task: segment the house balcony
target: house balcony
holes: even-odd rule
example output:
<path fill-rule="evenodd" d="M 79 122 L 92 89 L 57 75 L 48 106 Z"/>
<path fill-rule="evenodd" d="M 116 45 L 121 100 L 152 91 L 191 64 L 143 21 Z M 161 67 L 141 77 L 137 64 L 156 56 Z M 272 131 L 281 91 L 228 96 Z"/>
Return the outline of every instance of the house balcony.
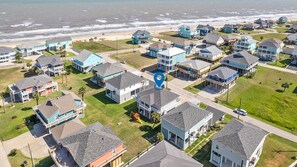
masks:
<path fill-rule="evenodd" d="M 59 145 L 49 148 L 49 154 L 57 167 L 79 167 L 78 165 L 68 151 L 68 150 L 60 145 Z"/>

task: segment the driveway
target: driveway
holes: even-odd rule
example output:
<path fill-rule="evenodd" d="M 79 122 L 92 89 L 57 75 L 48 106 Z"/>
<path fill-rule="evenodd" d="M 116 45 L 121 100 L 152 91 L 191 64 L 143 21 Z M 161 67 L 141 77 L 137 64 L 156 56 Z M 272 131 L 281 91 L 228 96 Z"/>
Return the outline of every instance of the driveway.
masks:
<path fill-rule="evenodd" d="M 216 91 L 210 88 L 210 86 L 208 86 L 202 89 L 202 90 L 198 92 L 198 96 L 199 95 L 206 98 L 211 100 L 214 101 L 216 97 L 220 97 L 218 96 L 222 95 L 222 92 Z"/>
<path fill-rule="evenodd" d="M 35 126 L 34 124 L 34 129 L 30 131 L 16 137 L 10 140 L 6 141 L 3 142 L 3 146 L 6 153 L 8 155 L 12 149 L 19 149 L 25 156 L 30 157 L 30 154 L 28 144 L 30 145 L 30 150 L 31 148 L 33 158 L 41 158 L 45 157 L 49 155 L 48 150 L 48 148 L 54 145 L 55 145 L 55 141 L 53 139 L 51 135 L 47 134 L 47 132 L 45 128 L 40 124 L 36 124 Z"/>

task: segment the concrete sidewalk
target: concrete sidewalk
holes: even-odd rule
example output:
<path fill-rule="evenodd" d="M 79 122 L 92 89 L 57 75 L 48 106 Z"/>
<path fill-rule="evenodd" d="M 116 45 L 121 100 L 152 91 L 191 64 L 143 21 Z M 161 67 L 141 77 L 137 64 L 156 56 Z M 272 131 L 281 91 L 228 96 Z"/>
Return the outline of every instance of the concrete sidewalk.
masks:
<path fill-rule="evenodd" d="M 11 167 L 11 166 L 8 159 L 7 154 L 5 151 L 5 149 L 4 149 L 2 141 L 0 141 L 0 157 L 1 167 Z"/>

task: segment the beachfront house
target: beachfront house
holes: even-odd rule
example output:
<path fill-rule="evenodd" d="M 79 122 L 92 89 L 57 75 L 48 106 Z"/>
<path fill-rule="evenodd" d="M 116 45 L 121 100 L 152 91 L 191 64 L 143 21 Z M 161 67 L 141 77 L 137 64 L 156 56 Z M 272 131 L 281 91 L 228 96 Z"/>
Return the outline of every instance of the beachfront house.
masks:
<path fill-rule="evenodd" d="M 151 44 L 148 49 L 149 50 L 148 54 L 150 57 L 154 57 L 157 58 L 159 52 L 163 51 L 171 47 L 172 47 L 172 45 L 162 42 L 156 42 L 152 44 Z"/>
<path fill-rule="evenodd" d="M 287 36 L 287 39 L 288 43 L 297 45 L 297 33 L 293 33 L 295 34 L 291 34 Z"/>
<path fill-rule="evenodd" d="M 105 86 L 106 81 L 110 79 L 118 76 L 122 74 L 126 71 L 122 66 L 120 63 L 110 63 L 109 62 L 96 66 L 92 69 L 93 75 L 93 76 L 90 80 L 94 83 L 102 87 L 106 87 Z"/>
<path fill-rule="evenodd" d="M 186 59 L 186 51 L 182 49 L 174 47 L 170 48 L 169 48 L 163 51 L 159 52 L 158 57 L 158 69 L 166 72 L 170 72 L 176 69 L 176 64 L 184 62 Z"/>
<path fill-rule="evenodd" d="M 141 77 L 129 72 L 125 72 L 125 73 L 113 78 L 106 81 L 106 96 L 113 100 L 114 101 L 120 104 L 130 100 L 134 98 L 136 95 L 138 93 L 149 88 L 150 86 L 149 81 Z"/>
<path fill-rule="evenodd" d="M 23 56 L 21 57 L 25 57 L 35 55 L 41 55 L 46 49 L 46 48 L 45 44 L 33 42 L 31 43 L 23 44 L 16 46 L 16 50 Z"/>
<path fill-rule="evenodd" d="M 15 59 L 16 51 L 13 49 L 9 47 L 0 46 L 0 63 L 10 62 L 10 61 Z"/>
<path fill-rule="evenodd" d="M 59 37 L 55 38 L 49 39 L 44 42 L 46 42 L 45 46 L 46 45 L 47 50 L 52 51 L 50 50 L 56 51 L 61 49 L 65 49 L 70 47 L 72 44 L 72 38 L 70 37 Z"/>
<path fill-rule="evenodd" d="M 220 35 L 212 33 L 208 33 L 203 39 L 203 43 L 207 43 L 206 44 L 219 46 L 223 45 L 225 41 L 224 40 Z"/>
<path fill-rule="evenodd" d="M 33 93 L 38 92 L 40 96 L 47 96 L 48 94 L 58 90 L 58 83 L 54 82 L 52 78 L 46 75 L 37 75 L 39 76 L 34 76 L 26 78 L 23 79 L 18 81 L 13 84 L 8 86 L 10 93 L 11 98 L 13 102 L 26 102 L 33 98 Z"/>
<path fill-rule="evenodd" d="M 36 59 L 35 67 L 41 71 L 41 73 L 46 74 L 50 76 L 54 76 L 63 74 L 64 72 L 64 62 L 56 55 L 46 56 L 42 55 Z"/>
<path fill-rule="evenodd" d="M 189 26 L 183 25 L 179 27 L 178 30 L 178 35 L 183 38 L 192 39 L 194 39 L 198 37 L 200 33 L 201 32 L 197 29 L 194 29 Z"/>
<path fill-rule="evenodd" d="M 214 165 L 218 167 L 252 167 L 256 166 L 262 152 L 265 139 L 268 133 L 260 128 L 245 122 L 236 119 L 232 119 L 212 140 L 211 152 L 210 153 L 210 162 Z"/>
<path fill-rule="evenodd" d="M 198 138 L 205 133 L 212 124 L 213 114 L 206 110 L 199 108 L 198 105 L 188 102 L 186 102 L 173 109 L 166 115 L 162 116 L 161 127 L 161 131 L 164 135 L 164 139 L 182 150 L 184 150 L 192 143 Z"/>
<path fill-rule="evenodd" d="M 255 72 L 259 61 L 259 58 L 255 56 L 252 55 L 246 51 L 240 51 L 242 52 L 237 52 L 230 55 L 222 59 L 221 64 L 222 64 L 235 70 L 237 70 L 240 75 L 243 75 Z"/>
<path fill-rule="evenodd" d="M 245 51 L 243 50 L 250 52 L 250 53 L 254 53 L 256 49 L 257 41 L 255 40 L 250 36 L 241 36 L 241 38 L 237 41 L 234 43 L 234 50 L 238 52 L 239 51 Z"/>
<path fill-rule="evenodd" d="M 239 26 L 231 24 L 226 24 L 222 27 L 221 31 L 225 33 L 239 33 L 240 31 Z"/>
<path fill-rule="evenodd" d="M 280 40 L 275 38 L 272 38 L 265 40 L 260 43 L 257 49 L 256 54 L 259 56 L 261 60 L 270 61 L 276 61 L 278 59 L 279 55 L 279 54 L 282 50 L 283 46 L 284 48 L 284 43 Z"/>
<path fill-rule="evenodd" d="M 206 62 L 201 60 L 197 60 L 198 59 L 194 60 L 188 60 L 178 64 L 176 66 L 178 70 L 177 71 L 178 76 L 185 77 L 183 78 L 196 79 L 201 78 L 205 76 L 210 70 L 211 66 L 211 63 Z"/>
<path fill-rule="evenodd" d="M 195 44 L 188 40 L 183 39 L 179 38 L 175 38 L 177 39 L 174 39 L 172 43 L 173 43 L 173 46 L 184 50 L 186 51 L 186 54 L 192 54 L 194 52 Z"/>
<path fill-rule="evenodd" d="M 234 70 L 227 67 L 220 67 L 208 73 L 208 75 L 205 80 L 209 86 L 209 88 L 218 92 L 220 92 L 222 93 L 229 89 L 231 87 L 235 85 L 235 82 L 238 77 L 238 72 Z"/>
<path fill-rule="evenodd" d="M 291 31 L 289 32 L 296 33 L 297 33 L 297 24 L 293 24 L 291 25 L 289 30 Z"/>
<path fill-rule="evenodd" d="M 244 24 L 242 29 L 244 30 L 251 31 L 255 30 L 255 29 L 259 28 L 259 25 L 258 24 L 250 23 L 246 23 L 248 24 Z"/>
<path fill-rule="evenodd" d="M 288 22 L 288 18 L 285 16 L 283 16 L 279 18 L 278 21 L 279 24 L 284 24 Z"/>
<path fill-rule="evenodd" d="M 93 67 L 94 67 L 103 63 L 104 61 L 104 59 L 99 55 L 91 52 L 87 50 L 84 50 L 80 52 L 79 55 L 75 56 L 72 61 L 72 67 L 83 73 L 86 73 L 91 71 Z"/>
<path fill-rule="evenodd" d="M 165 141 L 163 141 L 159 143 L 154 147 L 138 159 L 132 163 L 129 167 L 203 167 L 203 165 L 180 150 L 176 148 L 176 147 Z"/>
<path fill-rule="evenodd" d="M 199 30 L 201 36 L 204 36 L 208 34 L 208 33 L 212 33 L 216 30 L 215 29 L 213 26 L 207 25 L 198 25 L 197 28 L 197 30 Z"/>
<path fill-rule="evenodd" d="M 137 30 L 132 36 L 132 43 L 135 44 L 147 43 L 148 41 L 152 39 L 151 33 L 145 30 Z"/>
<path fill-rule="evenodd" d="M 138 112 L 145 117 L 149 119 L 151 119 L 151 113 L 156 112 L 162 115 L 162 116 L 166 114 L 172 109 L 178 106 L 180 100 L 179 95 L 172 92 L 166 89 L 158 90 L 154 88 L 152 88 L 141 92 L 136 95 L 135 99 L 137 102 L 138 108 Z"/>
<path fill-rule="evenodd" d="M 256 20 L 255 20 L 254 24 L 255 23 L 259 25 L 259 28 L 266 29 L 267 28 L 271 28 L 276 25 L 275 21 L 271 20 L 264 20 L 260 18 Z"/>
<path fill-rule="evenodd" d="M 126 151 L 126 147 L 121 139 L 117 137 L 110 127 L 105 126 L 98 122 L 94 123 L 81 129 L 62 139 L 59 145 L 53 148 L 50 148 L 50 154 L 56 166 L 60 167 L 64 166 L 79 167 L 101 167 L 105 166 L 112 167 L 119 167 L 123 164 L 122 160 L 122 156 Z"/>
<path fill-rule="evenodd" d="M 215 46 L 214 45 L 203 49 L 201 49 L 198 51 L 197 58 L 204 60 L 206 60 L 214 63 L 215 62 L 219 61 L 220 59 L 224 57 L 224 52 Z"/>
<path fill-rule="evenodd" d="M 77 95 L 72 92 L 66 91 L 62 92 L 62 96 L 56 98 L 50 99 L 41 104 L 37 106 L 33 107 L 33 109 L 37 117 L 43 125 L 47 128 L 53 127 L 76 118 L 79 118 L 83 116 L 83 111 L 86 106 L 86 105 Z"/>

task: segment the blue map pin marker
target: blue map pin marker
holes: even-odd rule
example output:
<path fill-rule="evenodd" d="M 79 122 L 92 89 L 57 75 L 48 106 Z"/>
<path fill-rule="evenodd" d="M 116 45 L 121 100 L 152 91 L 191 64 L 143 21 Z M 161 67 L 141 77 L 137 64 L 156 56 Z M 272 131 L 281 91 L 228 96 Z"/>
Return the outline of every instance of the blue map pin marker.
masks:
<path fill-rule="evenodd" d="M 163 89 L 162 85 L 165 79 L 165 75 L 161 72 L 158 72 L 154 74 L 155 88 L 160 90 Z"/>

